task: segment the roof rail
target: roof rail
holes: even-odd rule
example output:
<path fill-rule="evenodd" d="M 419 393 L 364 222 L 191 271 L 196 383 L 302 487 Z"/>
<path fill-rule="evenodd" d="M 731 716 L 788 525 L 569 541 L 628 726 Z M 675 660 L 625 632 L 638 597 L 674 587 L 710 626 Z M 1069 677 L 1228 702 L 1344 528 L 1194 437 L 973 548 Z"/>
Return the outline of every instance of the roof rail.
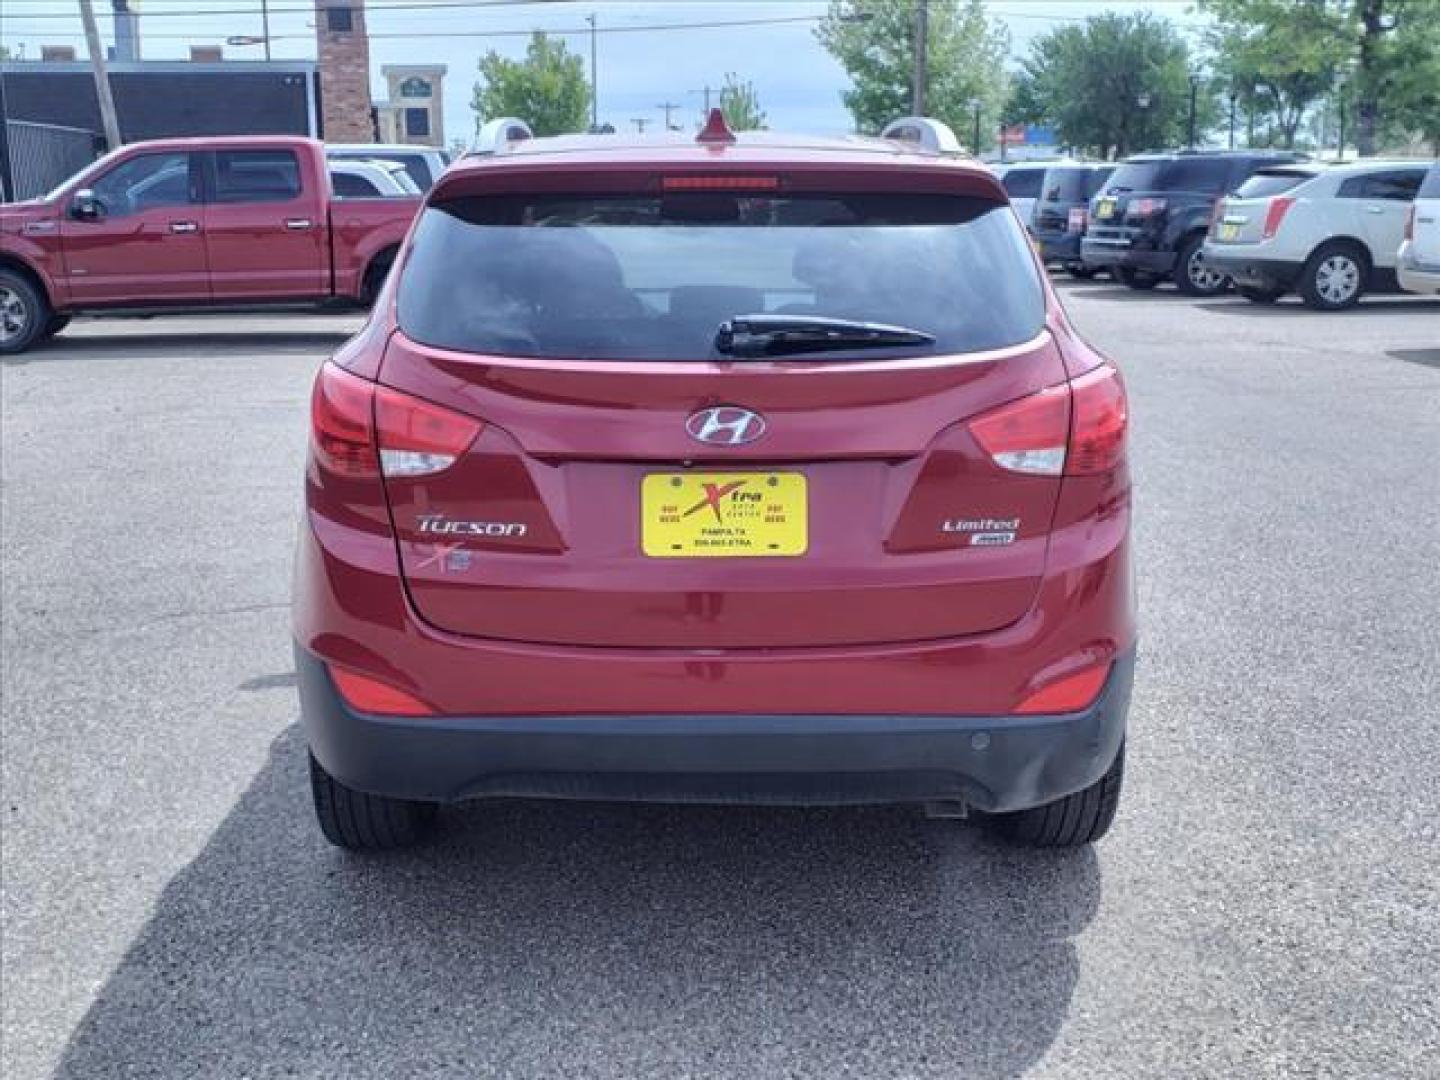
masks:
<path fill-rule="evenodd" d="M 527 140 L 534 137 L 532 130 L 524 121 L 513 117 L 503 117 L 490 120 L 481 127 L 468 155 L 484 155 L 500 153 L 508 149 L 511 143 Z"/>
<path fill-rule="evenodd" d="M 907 116 L 895 120 L 886 125 L 880 134 L 881 138 L 917 144 L 935 153 L 944 154 L 961 154 L 965 152 L 951 128 L 941 121 L 925 117 Z"/>

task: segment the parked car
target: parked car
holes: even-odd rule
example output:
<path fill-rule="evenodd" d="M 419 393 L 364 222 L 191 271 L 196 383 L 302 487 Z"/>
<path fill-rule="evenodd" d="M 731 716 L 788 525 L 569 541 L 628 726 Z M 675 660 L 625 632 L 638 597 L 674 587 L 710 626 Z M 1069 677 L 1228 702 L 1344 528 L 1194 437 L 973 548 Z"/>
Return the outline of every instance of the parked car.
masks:
<path fill-rule="evenodd" d="M 403 165 L 394 161 L 352 160 L 330 160 L 328 164 L 334 195 L 338 198 L 374 198 L 419 196 L 420 191 Z"/>
<path fill-rule="evenodd" d="M 326 154 L 332 161 L 383 160 L 396 162 L 405 167 L 420 192 L 428 191 L 448 165 L 448 158 L 444 151 L 437 148 L 407 144 L 332 144 L 326 144 Z"/>
<path fill-rule="evenodd" d="M 1300 155 L 1284 151 L 1186 152 L 1131 156 L 1113 173 L 1102 192 L 1093 199 L 1086 233 L 1082 241 L 1082 262 L 1092 270 L 1106 269 L 1131 288 L 1148 290 L 1169 277 L 1183 293 L 1195 296 L 1218 295 L 1229 286 L 1228 278 L 1201 260 L 1201 251 L 1216 200 L 1237 188 L 1258 169 L 1300 159 Z"/>
<path fill-rule="evenodd" d="M 101 311 L 154 313 L 177 309 L 369 302 L 383 280 L 420 203 L 418 197 L 332 203 L 323 149 L 317 141 L 288 137 L 239 137 L 165 140 L 130 144 L 96 162 L 44 199 L 0 207 L 0 353 L 18 353 L 61 329 L 74 314 Z"/>
<path fill-rule="evenodd" d="M 1116 165 L 1078 162 L 1052 164 L 1045 172 L 1030 228 L 1045 263 L 1061 265 L 1076 278 L 1087 279 L 1094 276 L 1095 271 L 1081 263 L 1081 241 L 1087 225 L 1089 204 L 1114 171 Z"/>
<path fill-rule="evenodd" d="M 1028 227 L 1032 220 L 1035 206 L 1041 192 L 1041 186 L 1045 175 L 1052 163 L 1042 162 L 1024 162 L 1012 164 L 1000 164 L 992 167 L 1022 222 Z"/>
<path fill-rule="evenodd" d="M 1295 165 L 1263 169 L 1218 205 L 1203 254 L 1204 264 L 1232 278 L 1247 299 L 1270 304 L 1293 289 L 1307 306 L 1320 310 L 1338 310 L 1355 305 L 1367 290 L 1396 291 L 1396 254 L 1403 240 L 1407 215 L 1426 172 L 1426 162 L 1369 160 L 1328 166 Z"/>
<path fill-rule="evenodd" d="M 389 847 L 416 839 L 441 803 L 485 795 L 803 804 L 919 801 L 972 811 L 1021 844 L 1075 846 L 1103 835 L 1118 805 L 1135 641 L 1124 387 L 1117 369 L 1076 337 L 995 177 L 968 158 L 935 152 L 954 135 L 930 120 L 931 140 L 792 139 L 731 133 L 718 109 L 695 140 L 613 134 L 500 142 L 450 168 L 433 189 L 365 329 L 317 373 L 294 599 L 296 653 L 316 812 L 325 837 L 346 848 Z"/>
<path fill-rule="evenodd" d="M 1406 291 L 1423 294 L 1440 294 L 1440 160 L 1431 165 L 1411 207 L 1407 220 L 1403 242 L 1397 256 L 1398 284 Z"/>

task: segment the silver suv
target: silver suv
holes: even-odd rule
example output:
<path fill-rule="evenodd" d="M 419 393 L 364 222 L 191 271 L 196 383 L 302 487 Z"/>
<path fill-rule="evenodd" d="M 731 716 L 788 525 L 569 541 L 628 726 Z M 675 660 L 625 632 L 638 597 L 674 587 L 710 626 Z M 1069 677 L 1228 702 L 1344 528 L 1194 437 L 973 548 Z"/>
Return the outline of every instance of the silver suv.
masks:
<path fill-rule="evenodd" d="M 1202 252 L 1204 263 L 1233 279 L 1242 295 L 1255 302 L 1270 303 L 1295 290 L 1307 306 L 1319 310 L 1339 310 L 1355 305 L 1366 291 L 1398 291 L 1395 256 L 1402 242 L 1408 212 L 1429 166 L 1429 161 L 1367 161 L 1328 166 L 1306 162 L 1263 168 L 1217 206 Z"/>

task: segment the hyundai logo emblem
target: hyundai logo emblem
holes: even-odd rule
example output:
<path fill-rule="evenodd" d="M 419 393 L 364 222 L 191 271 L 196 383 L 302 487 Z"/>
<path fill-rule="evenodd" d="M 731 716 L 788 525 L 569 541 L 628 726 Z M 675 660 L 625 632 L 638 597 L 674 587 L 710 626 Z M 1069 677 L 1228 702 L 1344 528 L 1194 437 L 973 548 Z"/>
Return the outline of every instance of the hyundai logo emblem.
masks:
<path fill-rule="evenodd" d="M 686 422 L 686 430 L 695 440 L 712 445 L 735 446 L 747 444 L 759 439 L 766 431 L 766 423 L 759 414 L 743 408 L 731 406 L 719 406 L 698 411 L 691 415 Z"/>

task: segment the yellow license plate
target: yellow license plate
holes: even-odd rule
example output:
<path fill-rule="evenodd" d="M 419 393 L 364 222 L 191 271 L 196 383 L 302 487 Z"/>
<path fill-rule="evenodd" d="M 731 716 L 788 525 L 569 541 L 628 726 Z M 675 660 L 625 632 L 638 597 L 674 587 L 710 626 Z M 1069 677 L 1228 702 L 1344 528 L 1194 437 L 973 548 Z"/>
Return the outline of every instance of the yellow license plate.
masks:
<path fill-rule="evenodd" d="M 802 556 L 808 548 L 807 481 L 803 474 L 790 472 L 752 473 L 671 473 L 646 475 L 642 482 L 642 547 L 645 554 L 654 557 L 774 556 Z"/>
<path fill-rule="evenodd" d="M 1100 201 L 1097 205 L 1096 216 L 1101 219 L 1107 219 L 1113 216 L 1115 208 L 1115 204 L 1114 200 L 1105 199 Z"/>
<path fill-rule="evenodd" d="M 1241 226 L 1237 223 L 1222 223 L 1219 229 L 1218 234 L 1219 239 L 1223 241 L 1234 241 L 1240 236 L 1241 230 Z"/>

